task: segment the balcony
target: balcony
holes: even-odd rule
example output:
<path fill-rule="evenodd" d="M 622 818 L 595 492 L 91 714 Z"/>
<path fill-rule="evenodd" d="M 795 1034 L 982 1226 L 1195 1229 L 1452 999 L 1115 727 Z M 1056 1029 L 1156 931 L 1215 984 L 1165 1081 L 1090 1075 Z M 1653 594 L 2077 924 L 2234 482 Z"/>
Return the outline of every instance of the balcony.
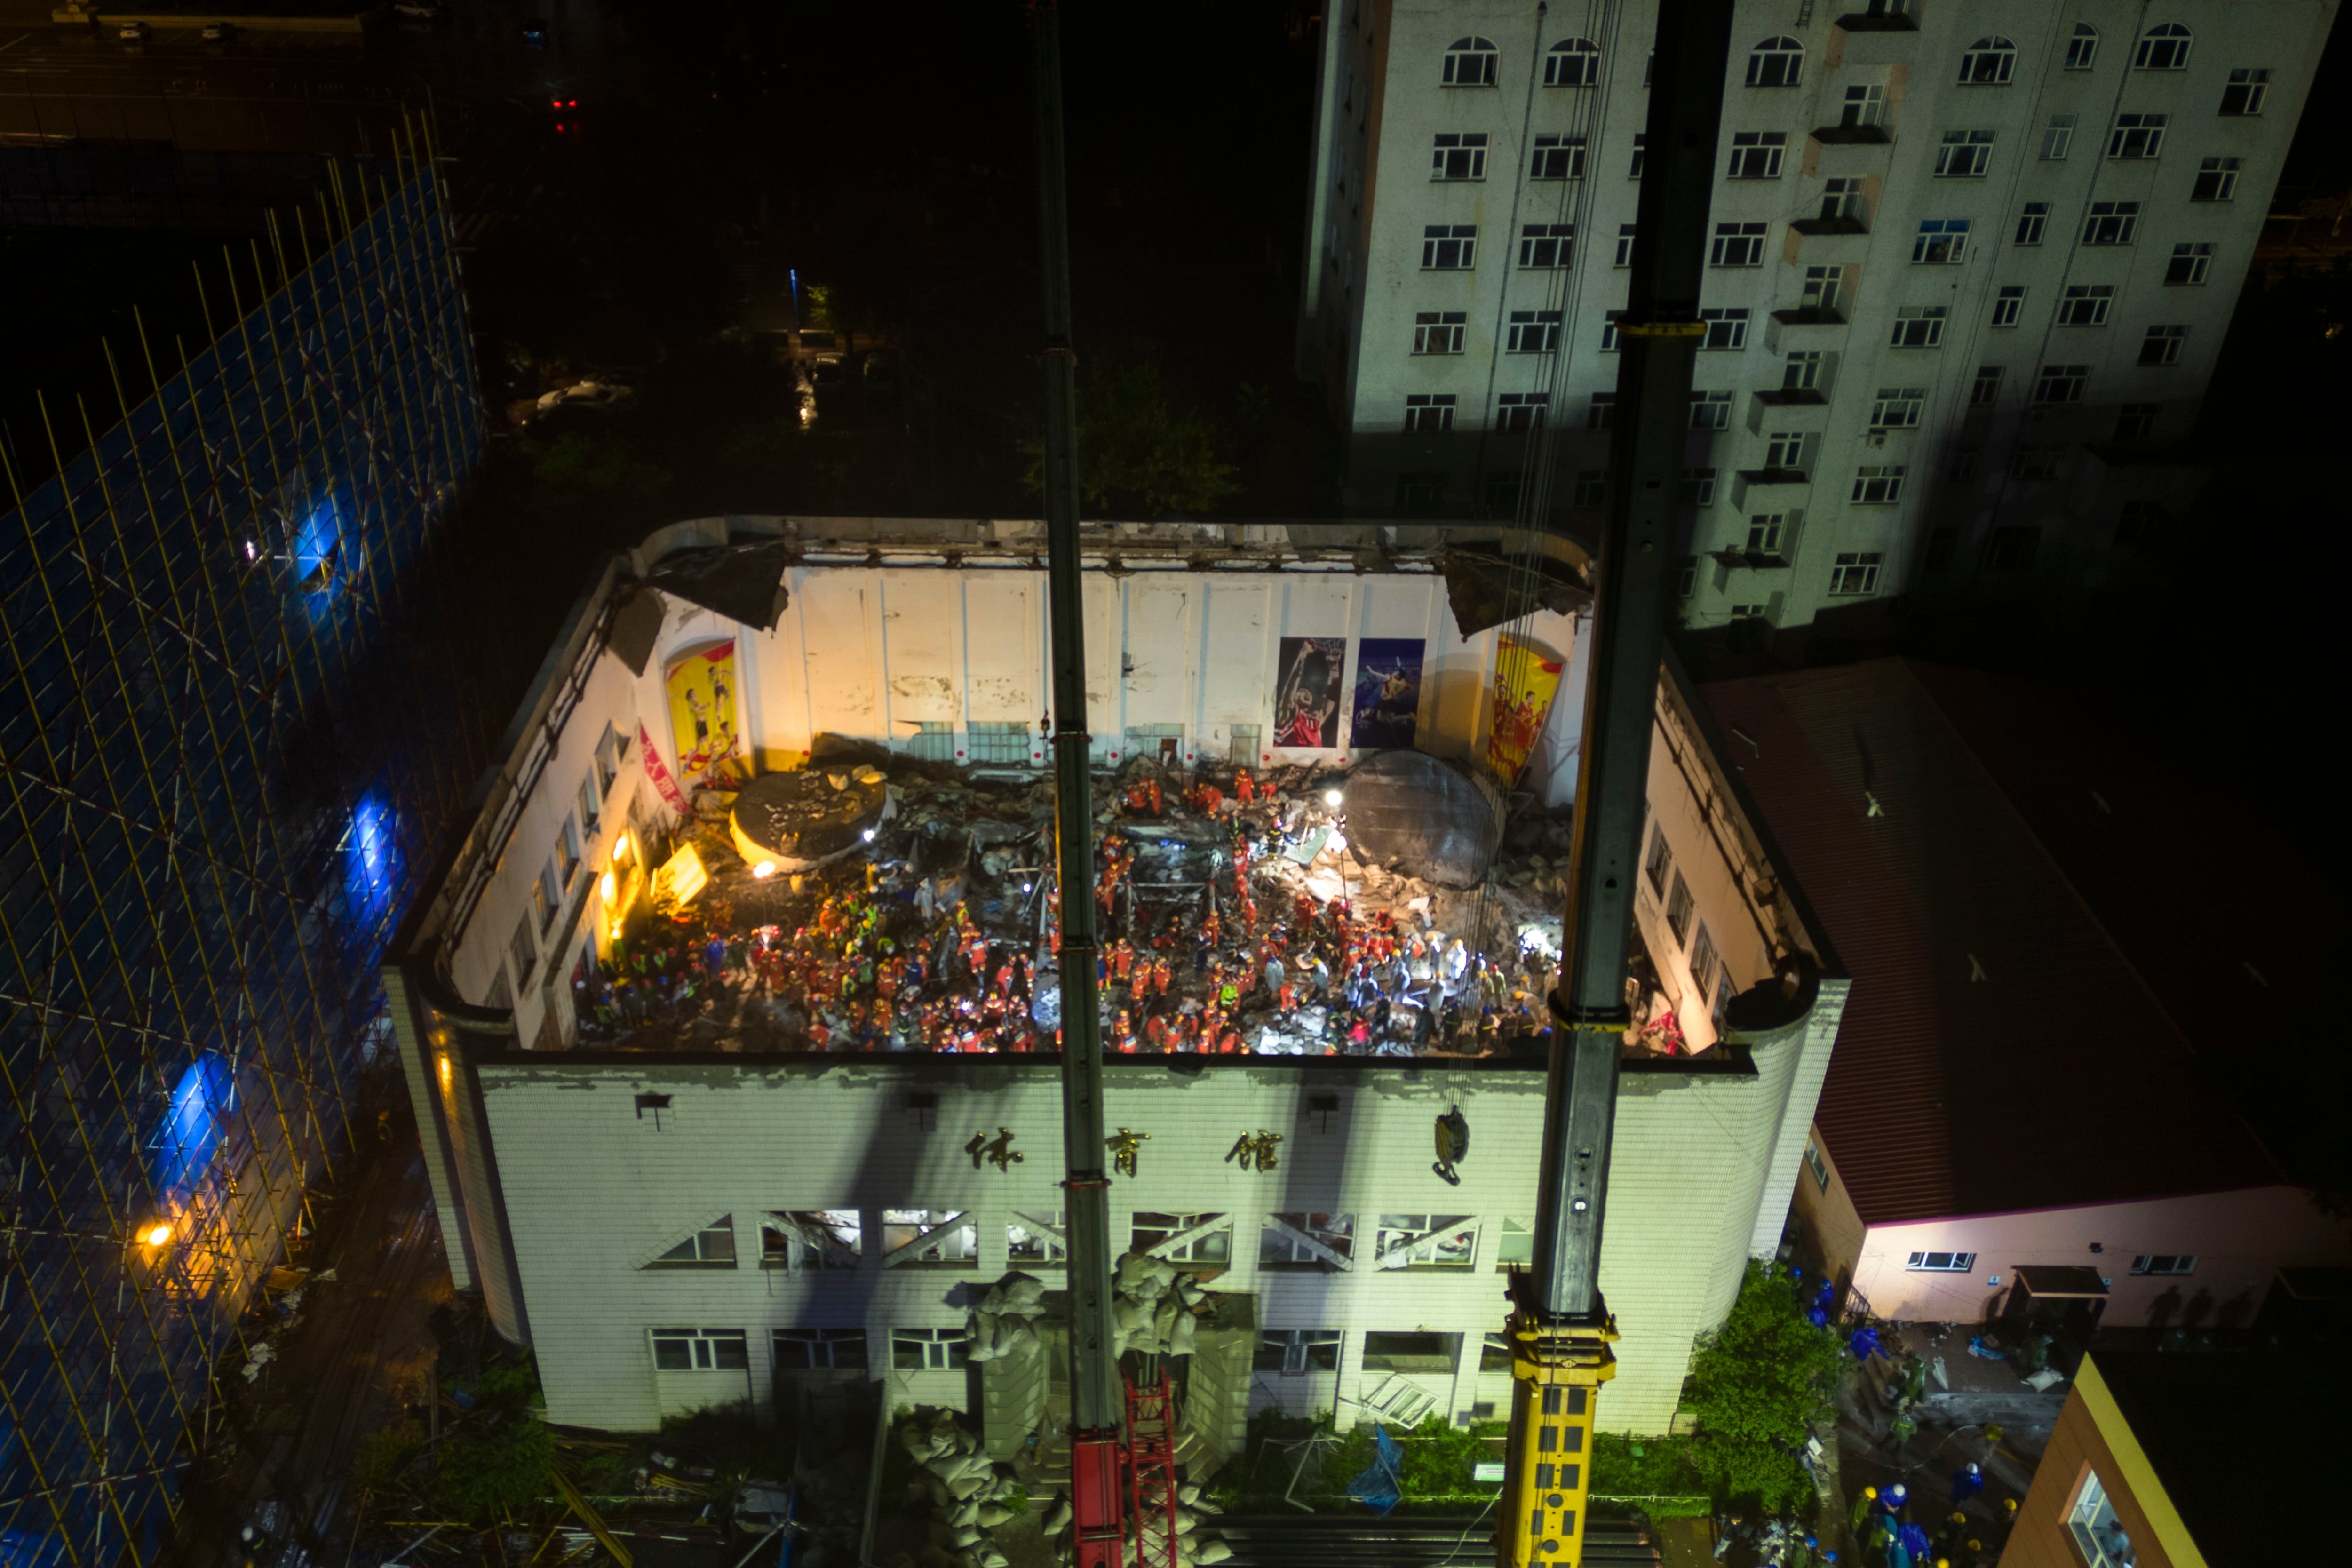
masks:
<path fill-rule="evenodd" d="M 1841 123 L 1815 128 L 1810 134 L 1813 140 L 1825 146 L 1855 145 L 1885 145 L 1892 142 L 1891 131 L 1883 124 Z"/>
<path fill-rule="evenodd" d="M 1870 233 L 1867 222 L 1861 217 L 1822 216 L 1793 220 L 1789 226 L 1798 234 L 1810 237 L 1831 236 L 1862 236 Z"/>
<path fill-rule="evenodd" d="M 1905 12 L 1888 7 L 1844 15 L 1836 19 L 1834 26 L 1850 33 L 1915 32 L 1918 29 L 1916 18 Z"/>
<path fill-rule="evenodd" d="M 1828 401 L 1827 393 L 1816 388 L 1782 388 L 1757 392 L 1756 395 L 1759 403 L 1768 406 L 1824 405 Z"/>
<path fill-rule="evenodd" d="M 1834 308 L 1812 307 L 1777 310 L 1770 314 L 1773 321 L 1787 327 L 1823 326 L 1828 327 L 1842 327 L 1848 324 L 1846 317 Z"/>
<path fill-rule="evenodd" d="M 1784 570 L 1791 567 L 1791 562 L 1780 552 L 1759 552 L 1736 548 L 1727 548 L 1712 552 L 1712 558 L 1727 569 L 1769 570 Z"/>
<path fill-rule="evenodd" d="M 1788 485 L 1802 485 L 1810 483 L 1809 472 L 1805 469 L 1790 468 L 1763 468 L 1738 470 L 1737 477 L 1744 484 L 1749 487 Z"/>

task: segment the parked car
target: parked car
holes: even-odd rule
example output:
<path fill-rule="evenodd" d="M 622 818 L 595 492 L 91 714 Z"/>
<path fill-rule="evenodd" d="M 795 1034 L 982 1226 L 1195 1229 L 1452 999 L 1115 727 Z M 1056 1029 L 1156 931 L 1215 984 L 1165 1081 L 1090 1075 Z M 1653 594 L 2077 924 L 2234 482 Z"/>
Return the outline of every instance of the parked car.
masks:
<path fill-rule="evenodd" d="M 205 25 L 200 35 L 203 41 L 210 43 L 218 43 L 233 41 L 236 29 L 234 24 L 224 20 L 215 20 Z"/>
<path fill-rule="evenodd" d="M 561 409 L 578 409 L 595 412 L 610 412 L 633 405 L 636 395 L 631 387 L 584 379 L 542 395 L 536 400 L 534 418 L 544 417 Z"/>
<path fill-rule="evenodd" d="M 814 356 L 809 363 L 811 386 L 818 394 L 829 394 L 842 391 L 847 384 L 844 358 L 835 353 Z"/>
<path fill-rule="evenodd" d="M 127 42 L 143 42 L 150 34 L 150 26 L 144 21 L 131 20 L 121 23 L 118 31 L 118 39 Z"/>

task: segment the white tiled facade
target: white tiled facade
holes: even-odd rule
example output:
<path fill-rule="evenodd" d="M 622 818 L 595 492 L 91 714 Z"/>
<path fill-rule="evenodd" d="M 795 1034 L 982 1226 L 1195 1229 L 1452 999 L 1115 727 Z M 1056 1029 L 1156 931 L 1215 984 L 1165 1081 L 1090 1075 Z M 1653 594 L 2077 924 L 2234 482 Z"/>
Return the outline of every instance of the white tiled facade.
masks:
<path fill-rule="evenodd" d="M 1701 308 L 1723 313 L 1696 364 L 1696 391 L 1717 397 L 1690 437 L 1686 621 L 1700 628 L 1750 616 L 1789 628 L 1898 593 L 1986 598 L 2095 592 L 2194 479 L 2176 445 L 2189 433 L 2336 5 L 2333 0 L 2177 0 L 2177 4 L 1748 0 L 1737 6 Z M 1634 221 L 1654 7 L 1509 6 L 1477 0 L 1336 0 L 1325 25 L 1299 360 L 1352 438 L 1351 500 L 1403 515 L 1508 514 L 1527 437 L 1509 431 L 1511 405 L 1540 393 L 1559 441 L 1554 502 L 1593 521 L 1607 446 L 1593 410 L 1616 386 L 1604 319 L 1626 296 L 1619 237 Z M 1559 143 L 1582 136 L 1582 178 L 1551 178 L 1574 156 Z M 1549 324 L 1511 318 L 1557 311 L 1557 356 L 1536 335 Z M 1819 401 L 1780 397 L 1785 384 L 1810 380 Z M 1570 265 L 1558 261 L 1562 223 L 1575 228 Z M 1612 11 L 1614 33 L 1573 42 Z"/>

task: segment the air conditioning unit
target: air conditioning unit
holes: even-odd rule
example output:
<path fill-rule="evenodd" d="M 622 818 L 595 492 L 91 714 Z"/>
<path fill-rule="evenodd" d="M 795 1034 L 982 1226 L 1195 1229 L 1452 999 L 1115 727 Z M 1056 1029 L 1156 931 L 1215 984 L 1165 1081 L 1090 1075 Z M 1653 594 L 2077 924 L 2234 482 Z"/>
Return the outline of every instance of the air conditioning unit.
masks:
<path fill-rule="evenodd" d="M 1886 443 L 1886 433 L 1883 431 L 1873 431 L 1869 437 L 1869 445 L 1874 447 L 1884 447 Z"/>

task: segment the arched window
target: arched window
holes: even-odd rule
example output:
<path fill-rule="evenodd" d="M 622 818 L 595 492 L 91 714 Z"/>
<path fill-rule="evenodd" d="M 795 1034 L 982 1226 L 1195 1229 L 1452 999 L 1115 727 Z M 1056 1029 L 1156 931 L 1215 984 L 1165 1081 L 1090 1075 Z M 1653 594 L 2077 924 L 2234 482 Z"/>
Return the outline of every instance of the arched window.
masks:
<path fill-rule="evenodd" d="M 2162 24 L 2149 29 L 2139 40 L 2134 62 L 2137 68 L 2155 70 L 2177 70 L 2185 68 L 2189 59 L 2191 35 L 2189 29 L 2180 24 Z"/>
<path fill-rule="evenodd" d="M 1961 57 L 1958 81 L 1960 85 L 2006 85 L 2011 81 L 2016 58 L 2016 46 L 2005 37 L 1990 36 L 1978 39 Z"/>
<path fill-rule="evenodd" d="M 1802 44 L 1795 38 L 1784 36 L 1768 39 L 1757 45 L 1748 56 L 1746 84 L 1751 87 L 1793 87 L 1801 84 L 1804 52 Z"/>
<path fill-rule="evenodd" d="M 2099 41 L 2099 32 L 2089 24 L 2079 22 L 2074 25 L 2068 45 L 2063 68 L 2070 71 L 2090 70 L 2093 67 Z"/>
<path fill-rule="evenodd" d="M 1481 37 L 1469 37 L 1456 40 L 1446 52 L 1444 60 L 1442 84 L 1446 87 L 1494 87 L 1496 82 L 1497 50 L 1492 41 Z"/>
<path fill-rule="evenodd" d="M 1546 55 L 1544 82 L 1547 87 L 1559 88 L 1594 87 L 1600 84 L 1601 54 L 1596 45 L 1585 38 L 1570 38 L 1554 45 Z"/>

